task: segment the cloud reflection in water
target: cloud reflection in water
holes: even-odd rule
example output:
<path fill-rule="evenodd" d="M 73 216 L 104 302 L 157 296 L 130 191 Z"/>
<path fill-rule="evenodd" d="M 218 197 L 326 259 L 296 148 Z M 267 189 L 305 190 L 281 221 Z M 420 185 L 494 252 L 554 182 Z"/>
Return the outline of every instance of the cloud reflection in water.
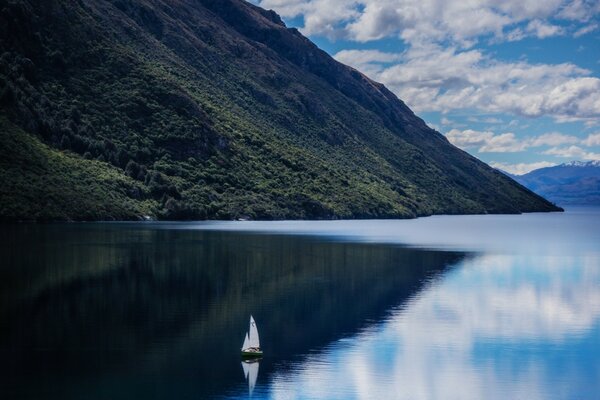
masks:
<path fill-rule="evenodd" d="M 491 399 L 522 398 L 532 399 L 571 398 L 592 398 L 600 392 L 600 293 L 600 257 L 592 253 L 580 256 L 515 256 L 486 254 L 466 260 L 428 287 L 402 307 L 393 311 L 388 319 L 353 337 L 344 339 L 332 344 L 323 352 L 310 356 L 290 371 L 279 373 L 272 377 L 270 390 L 273 398 L 306 398 Z"/>

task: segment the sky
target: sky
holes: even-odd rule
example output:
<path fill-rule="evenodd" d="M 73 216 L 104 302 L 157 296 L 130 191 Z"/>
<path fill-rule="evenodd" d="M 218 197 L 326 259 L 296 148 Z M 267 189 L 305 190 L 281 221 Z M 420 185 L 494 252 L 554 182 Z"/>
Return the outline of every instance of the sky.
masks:
<path fill-rule="evenodd" d="M 493 166 L 515 174 L 522 174 L 534 169 L 574 161 L 600 160 L 600 0 L 407 0 L 252 0 L 256 4 L 279 13 L 289 27 L 295 27 L 339 61 L 357 69 L 376 81 L 383 83 L 432 127 L 442 133 L 454 144 Z"/>

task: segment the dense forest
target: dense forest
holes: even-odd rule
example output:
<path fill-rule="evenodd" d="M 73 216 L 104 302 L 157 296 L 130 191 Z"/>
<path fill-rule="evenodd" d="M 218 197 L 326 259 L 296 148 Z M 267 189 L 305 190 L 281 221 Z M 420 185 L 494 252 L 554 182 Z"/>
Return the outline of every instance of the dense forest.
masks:
<path fill-rule="evenodd" d="M 293 28 L 287 28 L 278 15 L 240 0 L 78 0 L 0 0 L 0 220 L 119 220 L 149 217 L 163 219 L 402 218 L 445 213 L 510 213 L 558 210 L 554 205 L 450 144 L 444 136 L 433 130 L 382 85 L 331 58 Z"/>

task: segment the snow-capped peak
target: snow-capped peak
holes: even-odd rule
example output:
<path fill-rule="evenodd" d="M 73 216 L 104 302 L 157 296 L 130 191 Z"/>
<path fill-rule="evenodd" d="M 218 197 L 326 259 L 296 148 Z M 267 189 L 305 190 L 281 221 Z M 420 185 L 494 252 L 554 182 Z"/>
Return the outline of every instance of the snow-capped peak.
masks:
<path fill-rule="evenodd" d="M 595 160 L 593 161 L 586 161 L 588 162 L 582 161 L 573 161 L 561 164 L 563 165 L 561 166 L 580 167 L 600 167 L 600 160 Z"/>

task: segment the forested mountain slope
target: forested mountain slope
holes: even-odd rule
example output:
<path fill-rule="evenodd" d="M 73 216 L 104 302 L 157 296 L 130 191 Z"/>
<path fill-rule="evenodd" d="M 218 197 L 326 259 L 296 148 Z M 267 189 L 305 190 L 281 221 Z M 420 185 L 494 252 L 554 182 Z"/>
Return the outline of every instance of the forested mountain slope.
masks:
<path fill-rule="evenodd" d="M 248 218 L 356 218 L 407 217 L 445 213 L 506 213 L 558 210 L 554 205 L 457 148 L 428 126 L 382 85 L 331 58 L 293 28 L 287 28 L 274 12 L 266 11 L 241 0 L 0 0 L 0 107 L 3 151 L 0 219 L 134 219 L 146 214 L 162 219 Z M 46 169 L 14 168 L 32 162 L 31 147 L 36 149 L 39 163 L 52 154 L 52 166 Z M 18 140 L 29 146 L 7 143 L 13 132 L 18 132 Z"/>

